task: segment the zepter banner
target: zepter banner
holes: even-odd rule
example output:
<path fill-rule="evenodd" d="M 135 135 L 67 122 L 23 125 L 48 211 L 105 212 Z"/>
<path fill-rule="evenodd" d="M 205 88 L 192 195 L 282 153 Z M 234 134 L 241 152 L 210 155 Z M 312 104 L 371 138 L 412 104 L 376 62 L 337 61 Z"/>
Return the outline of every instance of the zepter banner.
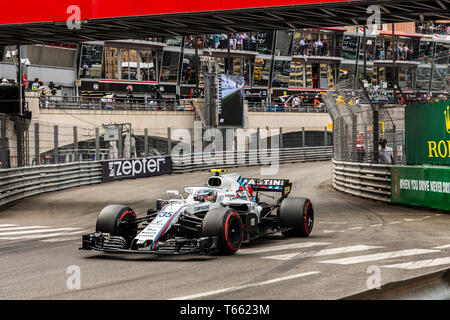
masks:
<path fill-rule="evenodd" d="M 122 159 L 103 161 L 102 164 L 102 171 L 103 181 L 112 181 L 130 178 L 138 178 L 155 176 L 172 173 L 172 160 L 170 156 L 163 156 L 161 157 L 156 157 L 136 159 Z"/>

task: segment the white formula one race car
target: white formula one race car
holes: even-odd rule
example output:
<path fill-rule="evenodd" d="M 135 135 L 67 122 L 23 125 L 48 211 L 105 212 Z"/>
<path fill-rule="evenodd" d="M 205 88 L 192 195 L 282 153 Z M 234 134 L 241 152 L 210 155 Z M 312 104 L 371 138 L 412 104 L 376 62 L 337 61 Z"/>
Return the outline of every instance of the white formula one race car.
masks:
<path fill-rule="evenodd" d="M 263 179 L 243 178 L 237 174 L 219 174 L 227 170 L 213 169 L 215 175 L 208 178 L 206 185 L 185 187 L 186 199 L 179 191 L 167 190 L 168 194 L 177 198 L 169 200 L 156 200 L 156 209 L 149 209 L 144 217 L 137 217 L 133 209 L 127 206 L 115 204 L 106 206 L 100 213 L 96 225 L 96 232 L 82 237 L 82 249 L 89 250 L 93 249 L 110 253 L 188 254 L 233 254 L 245 243 L 268 234 L 281 232 L 285 237 L 306 237 L 311 233 L 314 221 L 314 212 L 311 200 L 304 198 L 288 197 L 293 184 L 284 179 Z M 274 205 L 260 201 L 260 196 L 276 199 Z M 270 197 L 267 192 L 280 192 L 280 197 Z"/>

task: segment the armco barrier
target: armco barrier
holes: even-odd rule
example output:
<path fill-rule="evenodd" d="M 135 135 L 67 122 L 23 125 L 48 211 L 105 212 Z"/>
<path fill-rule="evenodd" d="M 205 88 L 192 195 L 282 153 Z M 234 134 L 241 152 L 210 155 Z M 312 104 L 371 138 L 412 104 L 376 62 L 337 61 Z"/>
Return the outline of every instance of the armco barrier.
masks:
<path fill-rule="evenodd" d="M 278 149 L 262 149 L 242 151 L 226 151 L 216 153 L 212 156 L 206 153 L 200 154 L 188 154 L 184 156 L 172 156 L 173 168 L 173 172 L 179 173 L 205 170 L 212 167 L 228 168 L 235 167 L 258 165 L 271 165 L 271 163 L 278 163 L 301 162 L 311 161 L 330 160 L 333 154 L 333 146 L 324 146 L 322 147 L 310 147 L 300 148 Z"/>
<path fill-rule="evenodd" d="M 391 165 L 362 163 L 346 162 L 339 161 L 332 159 L 333 171 L 333 187 L 337 190 L 360 197 L 389 202 L 391 201 Z"/>
<path fill-rule="evenodd" d="M 102 182 L 101 162 L 96 161 L 94 162 L 83 162 L 55 165 L 47 165 L 0 170 L 0 206 L 4 205 L 23 198 L 42 193 L 74 187 Z"/>
<path fill-rule="evenodd" d="M 60 190 L 73 187 L 98 183 L 102 183 L 102 166 L 100 161 L 94 161 L 90 162 L 83 162 L 53 165 L 34 166 L 0 170 L 0 207 L 17 200 L 42 193 Z M 257 165 L 270 165 L 261 156 L 268 153 L 268 156 L 280 163 L 328 160 L 332 159 L 333 149 L 330 145 L 329 147 L 318 147 L 283 149 L 265 150 L 236 151 L 217 153 L 217 157 L 223 156 L 224 160 L 223 164 L 215 163 L 210 165 L 203 159 L 201 163 L 196 163 L 195 158 L 199 159 L 198 155 L 190 154 L 180 157 L 173 157 L 173 168 L 172 172 L 179 173 L 203 170 L 216 167 L 235 167 Z M 229 160 L 234 159 L 233 163 L 226 162 L 227 156 Z M 205 157 L 209 154 L 201 154 Z"/>

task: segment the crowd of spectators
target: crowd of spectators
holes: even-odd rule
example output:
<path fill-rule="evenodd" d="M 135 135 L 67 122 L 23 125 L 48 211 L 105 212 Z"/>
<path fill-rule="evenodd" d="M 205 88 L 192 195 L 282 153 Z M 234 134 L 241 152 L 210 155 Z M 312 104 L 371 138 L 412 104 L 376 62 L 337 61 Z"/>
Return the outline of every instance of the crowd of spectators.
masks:
<path fill-rule="evenodd" d="M 332 47 L 328 44 L 327 40 L 323 40 L 323 41 L 319 39 L 314 41 L 312 40 L 307 40 L 301 39 L 295 49 L 294 55 L 318 56 L 327 56 L 334 55 L 335 53 Z M 336 48 L 337 53 L 341 49 Z"/>
<path fill-rule="evenodd" d="M 416 31 L 417 33 L 426 34 L 437 34 L 450 35 L 450 23 L 439 23 L 427 22 L 429 23 L 417 24 L 416 25 Z"/>
<path fill-rule="evenodd" d="M 391 44 L 384 45 L 379 42 L 375 47 L 375 60 L 393 60 L 394 54 L 396 54 L 395 60 L 399 60 L 408 61 L 414 60 L 414 52 L 413 47 L 409 45 L 405 42 L 399 42 L 397 45 L 397 50 L 393 50 L 394 46 Z"/>
<path fill-rule="evenodd" d="M 256 51 L 258 41 L 256 33 L 252 33 L 242 32 L 243 33 L 217 34 L 211 35 L 206 39 L 205 44 L 205 48 L 223 49 L 227 49 L 229 44 L 230 50 L 242 50 L 249 51 L 247 50 Z"/>

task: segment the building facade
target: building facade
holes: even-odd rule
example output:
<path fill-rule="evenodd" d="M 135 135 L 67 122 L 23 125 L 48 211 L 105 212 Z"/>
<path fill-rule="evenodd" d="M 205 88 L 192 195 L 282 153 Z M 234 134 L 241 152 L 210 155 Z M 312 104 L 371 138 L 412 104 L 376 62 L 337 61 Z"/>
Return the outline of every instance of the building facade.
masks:
<path fill-rule="evenodd" d="M 134 96 L 148 96 L 157 88 L 164 97 L 195 97 L 203 95 L 205 76 L 213 63 L 218 72 L 231 74 L 244 77 L 246 98 L 249 103 L 270 103 L 280 96 L 291 95 L 300 95 L 307 99 L 334 88 L 339 80 L 352 76 L 364 76 L 370 83 L 389 89 L 396 85 L 406 93 L 440 94 L 445 89 L 440 79 L 450 79 L 448 55 L 450 48 L 450 36 L 401 31 L 381 30 L 376 35 L 366 34 L 355 28 L 348 32 L 346 28 L 320 28 L 314 29 L 229 33 L 187 36 L 177 36 L 139 40 L 88 42 L 75 45 L 62 44 L 28 45 L 22 47 L 22 56 L 31 60 L 25 71 L 29 80 L 38 78 L 46 83 L 52 82 L 62 88 L 61 95 L 88 95 L 99 96 L 109 93 L 123 94 L 131 84 Z M 15 79 L 15 70 L 13 62 L 6 54 L 9 48 L 0 48 L 0 77 Z M 438 58 L 439 75 L 426 58 Z"/>

